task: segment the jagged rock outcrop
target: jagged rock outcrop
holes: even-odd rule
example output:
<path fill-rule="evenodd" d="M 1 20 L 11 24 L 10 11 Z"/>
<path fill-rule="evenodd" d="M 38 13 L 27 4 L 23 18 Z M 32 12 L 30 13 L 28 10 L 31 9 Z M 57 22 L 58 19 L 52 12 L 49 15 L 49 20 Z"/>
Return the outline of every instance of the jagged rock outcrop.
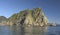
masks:
<path fill-rule="evenodd" d="M 44 14 L 40 8 L 35 8 L 31 10 L 28 9 L 28 10 L 21 11 L 20 13 L 14 14 L 9 18 L 8 24 L 11 25 L 25 25 L 38 26 L 46 26 L 48 22 L 47 18 Z"/>

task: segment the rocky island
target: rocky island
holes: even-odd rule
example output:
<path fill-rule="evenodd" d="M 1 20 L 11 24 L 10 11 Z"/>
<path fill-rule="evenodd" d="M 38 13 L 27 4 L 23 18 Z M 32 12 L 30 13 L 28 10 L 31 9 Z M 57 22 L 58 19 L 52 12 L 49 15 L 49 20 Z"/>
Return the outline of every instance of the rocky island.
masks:
<path fill-rule="evenodd" d="M 8 19 L 6 23 L 8 25 L 18 25 L 31 26 L 47 26 L 48 24 L 48 19 L 47 18 L 42 11 L 42 9 L 40 8 L 34 8 L 31 10 L 27 9 L 19 12 L 20 13 L 16 13 L 14 14 L 10 17 Z"/>
<path fill-rule="evenodd" d="M 29 25 L 34 26 L 46 26 L 48 22 L 47 18 L 42 11 L 42 9 L 40 8 L 35 8 L 31 10 L 28 9 L 23 11 L 21 11 L 18 13 L 14 14 L 9 18 L 8 23 L 10 25 L 26 25 L 31 26 Z"/>

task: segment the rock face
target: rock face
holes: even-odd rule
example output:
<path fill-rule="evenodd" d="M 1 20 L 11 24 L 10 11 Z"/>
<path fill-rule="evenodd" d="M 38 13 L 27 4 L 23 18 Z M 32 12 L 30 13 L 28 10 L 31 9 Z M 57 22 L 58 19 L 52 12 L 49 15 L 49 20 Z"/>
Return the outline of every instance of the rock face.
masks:
<path fill-rule="evenodd" d="M 28 10 L 20 11 L 20 13 L 14 14 L 9 18 L 8 24 L 11 25 L 24 25 L 28 26 L 26 25 L 37 26 L 46 26 L 48 22 L 47 18 L 44 14 L 40 8 L 35 8 L 31 10 Z"/>

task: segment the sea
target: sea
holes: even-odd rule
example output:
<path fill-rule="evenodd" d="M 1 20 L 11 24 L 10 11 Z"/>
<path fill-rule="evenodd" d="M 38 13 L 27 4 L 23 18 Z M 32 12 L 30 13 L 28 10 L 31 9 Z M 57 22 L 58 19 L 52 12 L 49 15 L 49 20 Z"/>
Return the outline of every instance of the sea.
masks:
<path fill-rule="evenodd" d="M 0 26 L 0 35 L 60 35 L 60 26 L 53 26 L 41 27 L 30 27 L 32 26 L 28 27 L 18 26 Z"/>

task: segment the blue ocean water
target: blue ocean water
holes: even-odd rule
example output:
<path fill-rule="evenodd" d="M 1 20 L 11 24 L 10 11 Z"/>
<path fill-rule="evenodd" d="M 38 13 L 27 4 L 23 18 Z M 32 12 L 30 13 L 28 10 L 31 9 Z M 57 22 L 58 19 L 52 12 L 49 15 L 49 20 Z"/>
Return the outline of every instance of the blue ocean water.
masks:
<path fill-rule="evenodd" d="M 47 27 L 27 27 L 15 26 L 0 26 L 0 35 L 60 35 L 60 26 L 50 27 L 51 26 Z"/>

